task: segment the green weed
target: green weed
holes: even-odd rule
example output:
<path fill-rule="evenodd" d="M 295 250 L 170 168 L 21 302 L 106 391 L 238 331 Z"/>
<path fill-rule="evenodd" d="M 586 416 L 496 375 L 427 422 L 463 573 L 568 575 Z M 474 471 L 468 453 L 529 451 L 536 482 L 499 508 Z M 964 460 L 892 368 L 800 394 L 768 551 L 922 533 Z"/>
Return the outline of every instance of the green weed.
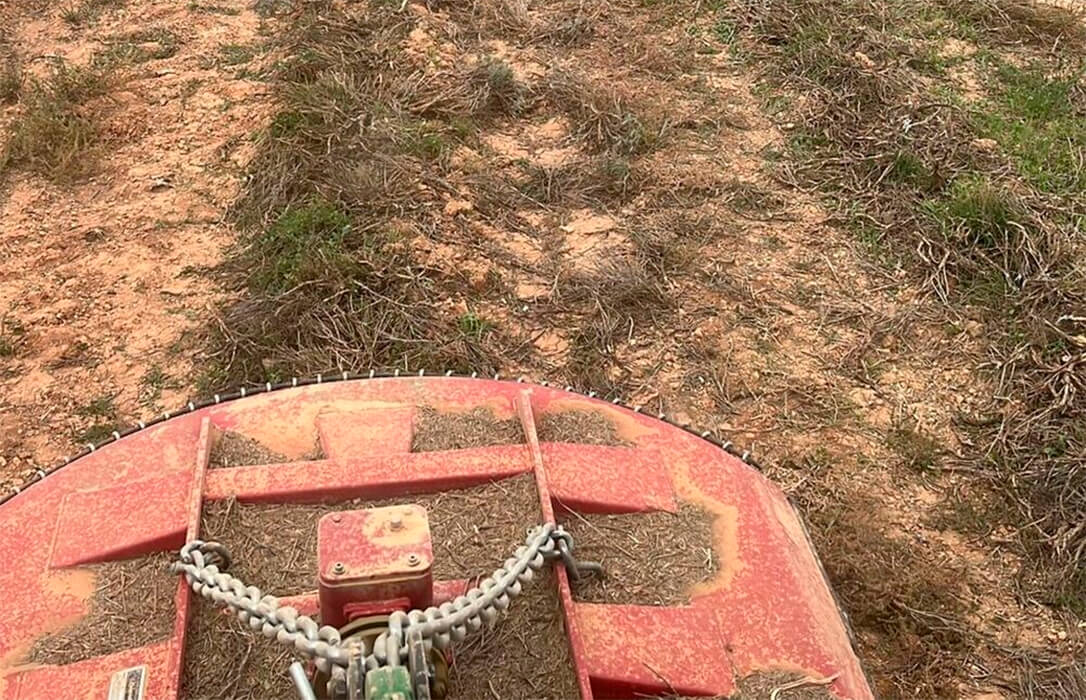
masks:
<path fill-rule="evenodd" d="M 1086 168 L 1081 160 L 1086 148 L 1086 87 L 1083 83 L 1081 71 L 1065 77 L 1052 77 L 1039 64 L 1023 68 L 999 61 L 994 70 L 994 87 L 991 99 L 977 109 L 974 116 L 977 128 L 984 136 L 995 139 L 1016 161 L 1022 174 L 1031 184 L 1046 192 L 1076 194 L 1086 191 Z"/>
<path fill-rule="evenodd" d="M 350 219 L 342 210 L 327 202 L 317 200 L 305 205 L 287 209 L 267 231 L 256 236 L 251 246 L 264 263 L 250 280 L 250 286 L 257 291 L 274 294 L 284 292 L 306 281 L 325 274 L 331 268 L 349 266 L 350 260 L 345 249 L 345 242 L 351 231 Z"/>
<path fill-rule="evenodd" d="M 77 4 L 66 7 L 61 13 L 62 19 L 72 27 L 82 27 L 93 23 L 107 10 L 123 6 L 123 0 L 84 0 Z"/>
<path fill-rule="evenodd" d="M 457 321 L 457 326 L 461 333 L 469 338 L 476 340 L 480 339 L 487 333 L 496 328 L 494 323 L 480 316 L 475 311 L 468 311 L 460 316 Z"/>
<path fill-rule="evenodd" d="M 97 128 L 93 111 L 85 104 L 106 91 L 109 83 L 106 74 L 96 67 L 80 68 L 61 63 L 53 67 L 51 76 L 45 80 L 33 79 L 22 92 L 23 110 L 10 127 L 8 140 L 0 156 L 0 172 L 12 166 L 23 166 L 59 180 L 71 180 L 89 173 L 93 166 L 89 153 L 97 138 Z"/>

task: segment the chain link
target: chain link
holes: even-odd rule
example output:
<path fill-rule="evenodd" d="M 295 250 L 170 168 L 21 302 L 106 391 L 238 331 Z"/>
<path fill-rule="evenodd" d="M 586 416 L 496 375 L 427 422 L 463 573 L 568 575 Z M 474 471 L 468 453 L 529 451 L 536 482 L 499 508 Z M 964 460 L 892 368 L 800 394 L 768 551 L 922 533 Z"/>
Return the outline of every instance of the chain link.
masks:
<path fill-rule="evenodd" d="M 578 579 L 587 574 L 603 572 L 599 563 L 577 561 L 573 556 L 574 538 L 560 526 L 549 523 L 531 529 L 525 541 L 503 565 L 465 594 L 438 606 L 391 614 L 387 631 L 381 633 L 364 661 L 367 668 L 401 665 L 408 653 L 407 636 L 419 634 L 427 645 L 443 649 L 487 625 L 492 626 L 546 562 L 561 558 L 573 578 Z M 243 623 L 306 657 L 313 658 L 319 670 L 331 676 L 339 676 L 349 663 L 350 653 L 335 628 L 318 624 L 313 618 L 301 614 L 293 607 L 281 605 L 277 599 L 227 573 L 231 560 L 228 550 L 220 543 L 194 540 L 181 547 L 179 559 L 171 565 L 172 572 L 183 574 L 194 592 L 214 602 L 232 608 Z"/>
<path fill-rule="evenodd" d="M 331 626 L 321 626 L 310 617 L 299 613 L 294 607 L 280 605 L 276 596 L 266 595 L 256 586 L 247 585 L 224 570 L 231 563 L 226 547 L 218 543 L 195 540 L 184 545 L 180 551 L 180 559 L 171 565 L 172 572 L 183 574 L 194 592 L 218 604 L 228 606 L 236 612 L 240 620 L 251 628 L 307 657 L 313 658 L 321 671 L 331 674 L 333 666 L 347 667 L 348 651 L 342 646 L 339 631 Z"/>

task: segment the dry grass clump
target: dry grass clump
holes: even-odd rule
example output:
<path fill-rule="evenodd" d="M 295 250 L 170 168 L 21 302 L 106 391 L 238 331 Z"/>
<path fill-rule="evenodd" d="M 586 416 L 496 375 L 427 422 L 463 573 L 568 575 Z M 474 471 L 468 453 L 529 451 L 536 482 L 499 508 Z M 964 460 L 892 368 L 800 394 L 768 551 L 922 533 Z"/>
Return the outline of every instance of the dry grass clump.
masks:
<path fill-rule="evenodd" d="M 593 83 L 580 76 L 564 71 L 555 71 L 549 78 L 546 90 L 548 99 L 567 115 L 578 136 L 582 137 L 591 149 L 623 155 L 635 154 L 651 148 L 659 138 L 659 134 L 643 115 L 636 110 L 630 100 L 613 87 Z"/>
<path fill-rule="evenodd" d="M 465 296 L 457 278 L 420 259 L 413 244 L 414 232 L 404 223 L 413 219 L 424 228 L 427 210 L 453 187 L 445 180 L 448 156 L 473 119 L 521 108 L 523 89 L 501 61 L 482 61 L 474 70 L 427 73 L 409 68 L 399 48 L 409 29 L 395 9 L 376 5 L 363 15 L 308 8 L 297 20 L 287 39 L 289 58 L 281 63 L 275 83 L 283 98 L 283 107 L 263 136 L 246 191 L 232 212 L 248 234 L 225 269 L 233 273 L 247 295 L 223 309 L 218 331 L 220 370 L 207 380 L 214 383 L 318 371 L 333 363 L 352 370 L 385 365 L 469 370 L 493 366 L 504 342 L 502 330 L 491 324 L 482 332 L 465 332 L 457 315 L 439 302 Z"/>
<path fill-rule="evenodd" d="M 747 33 L 743 46 L 764 65 L 767 80 L 787 93 L 802 92 L 806 99 L 789 113 L 799 123 L 791 145 L 796 164 L 784 170 L 794 181 L 818 187 L 850 214 L 860 238 L 876 252 L 904 262 L 947 304 L 965 304 L 986 316 L 990 345 L 987 366 L 996 370 L 999 389 L 989 408 L 1001 418 L 989 427 L 973 426 L 979 448 L 967 459 L 1013 507 L 993 510 L 992 517 L 1030 526 L 1018 530 L 1023 549 L 1050 575 L 1031 576 L 1033 594 L 1083 613 L 1086 530 L 1078 526 L 1086 514 L 1086 444 L 1079 417 L 1086 408 L 1086 385 L 1080 375 L 1086 359 L 1080 310 L 1086 302 L 1083 238 L 1076 222 L 1086 211 L 1080 153 L 1086 142 L 1079 126 L 1083 113 L 1081 73 L 1061 71 L 1059 61 L 1082 61 L 1081 25 L 1065 12 L 1042 4 L 997 0 L 979 3 L 879 4 L 841 0 L 831 3 L 745 3 L 734 13 L 735 22 Z M 989 94 L 952 99 L 935 92 L 930 76 L 944 76 L 950 60 L 937 51 L 948 35 L 985 44 L 1012 26 L 1023 35 L 1064 53 L 1032 56 L 1024 66 L 995 59 L 976 68 L 990 71 Z M 995 153 L 983 138 L 999 144 Z"/>
<path fill-rule="evenodd" d="M 108 91 L 109 73 L 97 67 L 78 67 L 59 60 L 52 65 L 50 75 L 43 79 L 31 78 L 24 84 L 15 67 L 5 81 L 5 91 L 20 96 L 21 110 L 10 127 L 6 143 L 0 153 L 0 172 L 12 167 L 23 167 L 58 180 L 71 180 L 85 175 L 93 169 L 92 148 L 97 139 L 98 131 L 93 100 Z"/>
<path fill-rule="evenodd" d="M 564 372 L 579 386 L 590 386 L 614 393 L 621 385 L 621 379 L 617 384 L 612 374 L 625 372 L 616 353 L 636 334 L 651 329 L 674 302 L 658 272 L 636 257 L 606 259 L 592 270 L 576 270 L 562 274 L 556 282 L 555 308 L 579 311 L 570 335 L 570 349 Z"/>
<path fill-rule="evenodd" d="M 0 41 L 0 104 L 13 103 L 17 101 L 23 85 L 24 79 L 22 68 L 15 54 Z"/>

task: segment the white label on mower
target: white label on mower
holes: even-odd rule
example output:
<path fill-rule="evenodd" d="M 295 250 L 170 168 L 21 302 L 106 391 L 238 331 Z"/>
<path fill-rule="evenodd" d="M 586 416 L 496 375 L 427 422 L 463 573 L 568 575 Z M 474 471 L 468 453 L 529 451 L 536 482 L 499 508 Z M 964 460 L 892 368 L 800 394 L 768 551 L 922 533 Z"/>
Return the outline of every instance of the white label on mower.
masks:
<path fill-rule="evenodd" d="M 112 675 L 107 700 L 143 700 L 146 686 L 147 666 L 143 665 L 117 671 Z"/>

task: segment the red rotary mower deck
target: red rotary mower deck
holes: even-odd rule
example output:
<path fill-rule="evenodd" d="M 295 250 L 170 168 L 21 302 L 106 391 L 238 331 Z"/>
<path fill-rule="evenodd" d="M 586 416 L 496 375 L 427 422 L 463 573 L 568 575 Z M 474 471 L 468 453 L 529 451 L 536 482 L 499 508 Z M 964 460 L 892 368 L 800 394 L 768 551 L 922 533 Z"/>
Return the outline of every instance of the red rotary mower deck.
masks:
<path fill-rule="evenodd" d="M 690 591 L 690 604 L 677 607 L 575 603 L 565 570 L 557 565 L 555 578 L 581 698 L 631 698 L 649 695 L 724 696 L 735 694 L 738 680 L 755 672 L 779 672 L 832 680 L 825 689 L 834 696 L 859 700 L 872 697 L 838 609 L 801 522 L 781 492 L 756 471 L 717 446 L 675 426 L 613 404 L 554 388 L 485 379 L 400 377 L 337 382 L 283 389 L 204 407 L 138 431 L 79 458 L 1 505 L 0 586 L 6 602 L 0 620 L 0 700 L 104 700 L 112 683 L 145 684 L 145 699 L 170 700 L 178 697 L 188 617 L 197 601 L 179 579 L 174 596 L 176 615 L 172 635 L 164 641 L 62 666 L 31 665 L 24 659 L 34 641 L 86 616 L 92 590 L 85 565 L 178 548 L 198 533 L 202 504 L 215 499 L 288 503 L 395 497 L 411 504 L 411 495 L 468 487 L 524 474 L 535 475 L 544 517 L 561 520 L 566 507 L 585 513 L 673 512 L 686 502 L 713 514 L 712 538 L 719 569 L 713 578 Z M 525 443 L 433 452 L 410 452 L 416 415 L 425 406 L 440 412 L 462 412 L 481 407 L 521 422 Z M 588 410 L 604 414 L 627 445 L 621 446 L 539 442 L 535 420 L 545 413 Z M 291 459 L 301 459 L 318 439 L 324 456 L 318 460 L 208 470 L 208 456 L 217 434 L 238 432 Z M 316 594 L 299 601 L 301 610 L 316 613 Z M 434 581 L 435 599 L 444 584 Z"/>

